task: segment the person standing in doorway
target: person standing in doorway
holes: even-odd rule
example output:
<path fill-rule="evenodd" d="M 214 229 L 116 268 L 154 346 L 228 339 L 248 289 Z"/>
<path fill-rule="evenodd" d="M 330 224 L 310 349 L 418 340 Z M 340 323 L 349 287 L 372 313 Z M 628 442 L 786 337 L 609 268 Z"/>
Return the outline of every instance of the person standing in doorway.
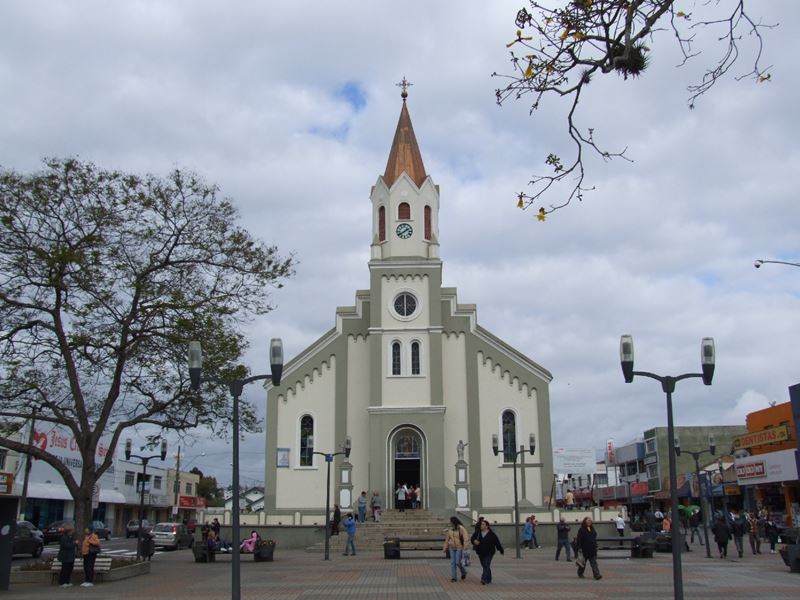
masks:
<path fill-rule="evenodd" d="M 485 519 L 480 522 L 480 530 L 472 536 L 471 541 L 476 552 L 480 560 L 482 568 L 481 583 L 483 585 L 492 583 L 492 578 L 491 563 L 496 551 L 504 555 L 504 550 L 499 540 L 496 535 L 491 529 L 488 522 Z"/>
<path fill-rule="evenodd" d="M 395 493 L 397 501 L 397 509 L 401 512 L 405 512 L 407 493 L 407 489 L 405 484 L 399 483 Z"/>
<path fill-rule="evenodd" d="M 602 579 L 597 562 L 597 533 L 594 527 L 591 517 L 584 517 L 577 535 L 577 545 L 580 555 L 576 560 L 578 560 L 578 567 L 577 571 L 578 577 L 583 578 L 586 565 L 586 561 L 590 563 L 595 580 Z"/>
<path fill-rule="evenodd" d="M 444 542 L 443 551 L 449 553 L 451 570 L 451 582 L 457 582 L 457 569 L 460 570 L 462 580 L 466 578 L 467 572 L 463 563 L 463 553 L 465 549 L 469 535 L 462 523 L 457 517 L 450 517 L 450 527 L 447 531 Z"/>
<path fill-rule="evenodd" d="M 362 491 L 357 501 L 358 520 L 361 524 L 365 523 L 366 519 L 366 514 L 368 501 L 366 491 Z"/>
<path fill-rule="evenodd" d="M 345 546 L 344 556 L 348 556 L 351 549 L 352 551 L 352 555 L 356 556 L 356 550 L 354 540 L 356 533 L 356 524 L 352 513 L 349 513 L 344 521 L 344 525 L 347 535 L 347 540 Z"/>
<path fill-rule="evenodd" d="M 77 544 L 74 534 L 74 529 L 71 524 L 67 524 L 59 540 L 59 549 L 57 558 L 61 563 L 61 569 L 59 575 L 59 585 L 64 588 L 72 586 L 71 580 L 77 549 Z"/>
<path fill-rule="evenodd" d="M 562 546 L 565 550 L 567 563 L 571 560 L 571 551 L 569 539 L 570 526 L 566 524 L 565 518 L 561 517 L 557 526 L 557 548 L 555 558 L 558 562 Z"/>

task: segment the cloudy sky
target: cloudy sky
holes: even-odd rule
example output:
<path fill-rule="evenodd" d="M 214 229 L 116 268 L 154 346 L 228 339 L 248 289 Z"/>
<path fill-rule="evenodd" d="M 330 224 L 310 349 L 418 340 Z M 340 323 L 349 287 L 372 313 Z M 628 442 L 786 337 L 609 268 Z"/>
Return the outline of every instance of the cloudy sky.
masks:
<path fill-rule="evenodd" d="M 717 371 L 711 388 L 695 380 L 679 383 L 674 399 L 676 425 L 743 424 L 746 412 L 788 400 L 787 386 L 800 381 L 800 269 L 781 265 L 753 268 L 754 258 L 800 261 L 799 210 L 794 174 L 800 173 L 796 25 L 800 4 L 791 0 L 759 1 L 756 16 L 781 27 L 766 32 L 763 65 L 773 65 L 770 83 L 736 82 L 733 76 L 749 71 L 753 46 L 745 35 L 741 64 L 690 112 L 685 89 L 724 48 L 707 44 L 714 32 L 698 32 L 706 53 L 682 68 L 669 31 L 652 40 L 652 67 L 642 79 L 625 81 L 613 74 L 594 81 L 583 96 L 580 118 L 610 150 L 626 147 L 634 163 L 588 160 L 589 181 L 597 190 L 543 222 L 515 207 L 515 197 L 549 152 L 569 153 L 564 120 L 566 105 L 550 98 L 532 118 L 525 100 L 497 107 L 491 73 L 508 71 L 506 43 L 515 36 L 514 15 L 522 3 L 444 0 L 232 1 L 28 1 L 0 5 L 0 166 L 33 172 L 45 156 L 79 156 L 107 167 L 162 174 L 177 166 L 201 173 L 235 201 L 250 232 L 298 258 L 297 276 L 273 296 L 277 309 L 248 328 L 250 368 L 263 372 L 269 337 L 282 336 L 290 358 L 333 326 L 335 306 L 353 304 L 355 289 L 369 287 L 370 187 L 384 169 L 401 104 L 396 83 L 405 75 L 412 83 L 408 104 L 427 171 L 441 188 L 440 236 L 445 285 L 457 287 L 461 303 L 477 303 L 479 323 L 554 373 L 550 390 L 554 445 L 601 448 L 608 437 L 625 444 L 649 427 L 666 424 L 664 396 L 654 380 L 623 381 L 617 356 L 620 333 L 635 336 L 637 368 L 669 375 L 698 370 L 701 337 L 716 339 Z M 229 482 L 229 445 L 200 441 L 183 452 L 202 468 Z M 262 481 L 264 435 L 250 435 L 242 446 L 244 482 Z M 248 396 L 263 407 L 263 393 L 255 387 Z"/>

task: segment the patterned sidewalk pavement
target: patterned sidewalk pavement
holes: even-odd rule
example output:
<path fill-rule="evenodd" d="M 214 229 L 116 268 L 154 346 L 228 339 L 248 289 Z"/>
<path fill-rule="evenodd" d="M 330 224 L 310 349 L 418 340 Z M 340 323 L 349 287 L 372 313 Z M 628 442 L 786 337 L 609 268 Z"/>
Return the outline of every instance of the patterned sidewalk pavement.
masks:
<path fill-rule="evenodd" d="M 336 598 L 365 600 L 508 599 L 604 600 L 609 599 L 649 600 L 673 598 L 671 555 L 658 553 L 653 559 L 631 560 L 620 557 L 599 560 L 603 579 L 595 582 L 588 571 L 585 579 L 577 578 L 574 564 L 554 561 L 552 548 L 524 550 L 522 560 L 515 559 L 513 549 L 493 561 L 493 584 L 480 586 L 480 567 L 474 562 L 465 581 L 450 582 L 449 562 L 440 558 L 415 558 L 390 561 L 375 553 L 366 553 L 351 557 L 332 555 L 330 561 L 323 561 L 321 554 L 276 549 L 275 562 L 255 563 L 248 554 L 241 557 L 241 598 L 248 600 L 303 600 Z M 173 599 L 212 600 L 231 598 L 231 567 L 229 561 L 207 564 L 194 563 L 189 550 L 162 554 L 153 561 L 151 574 L 117 582 L 99 583 L 93 588 L 77 587 L 62 589 L 54 585 L 34 584 L 13 585 L 1 598 L 18 599 L 73 598 L 127 600 Z M 686 599 L 779 599 L 800 597 L 800 575 L 790 573 L 777 554 L 747 555 L 743 558 L 707 559 L 701 547 L 695 545 L 694 552 L 683 555 L 684 593 Z"/>

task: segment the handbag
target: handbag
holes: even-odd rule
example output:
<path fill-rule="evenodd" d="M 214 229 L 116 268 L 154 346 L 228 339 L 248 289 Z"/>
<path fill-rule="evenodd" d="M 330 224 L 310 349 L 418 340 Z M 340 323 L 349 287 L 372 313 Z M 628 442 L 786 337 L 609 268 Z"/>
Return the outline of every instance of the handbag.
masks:
<path fill-rule="evenodd" d="M 462 553 L 462 566 L 467 567 L 471 566 L 471 554 L 469 550 L 464 550 Z"/>
<path fill-rule="evenodd" d="M 583 555 L 583 554 L 579 549 L 576 554 L 576 558 L 575 559 L 576 565 L 580 568 L 585 568 L 586 563 L 586 559 Z"/>

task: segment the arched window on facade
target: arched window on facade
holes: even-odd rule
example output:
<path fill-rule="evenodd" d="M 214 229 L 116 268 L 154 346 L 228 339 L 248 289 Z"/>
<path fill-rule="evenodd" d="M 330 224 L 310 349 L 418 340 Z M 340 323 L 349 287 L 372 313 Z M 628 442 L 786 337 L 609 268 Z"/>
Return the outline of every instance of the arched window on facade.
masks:
<path fill-rule="evenodd" d="M 393 342 L 391 347 L 392 355 L 392 375 L 401 375 L 401 345 L 399 341 Z"/>
<path fill-rule="evenodd" d="M 414 341 L 411 345 L 411 375 L 420 375 L 420 342 Z"/>
<path fill-rule="evenodd" d="M 380 206 L 378 214 L 378 225 L 379 241 L 382 242 L 386 240 L 385 206 Z"/>
<path fill-rule="evenodd" d="M 431 207 L 426 205 L 424 208 L 424 240 L 431 240 L 432 236 Z"/>
<path fill-rule="evenodd" d="M 509 463 L 513 463 L 515 454 L 516 444 L 516 425 L 514 412 L 510 410 L 505 410 L 502 415 L 502 428 L 503 448 L 504 462 Z"/>
<path fill-rule="evenodd" d="M 313 418 L 309 415 L 304 415 L 300 421 L 300 466 L 313 466 L 313 444 L 314 422 Z"/>
<path fill-rule="evenodd" d="M 401 202 L 398 207 L 398 220 L 410 220 L 411 216 L 410 205 L 405 202 Z"/>

